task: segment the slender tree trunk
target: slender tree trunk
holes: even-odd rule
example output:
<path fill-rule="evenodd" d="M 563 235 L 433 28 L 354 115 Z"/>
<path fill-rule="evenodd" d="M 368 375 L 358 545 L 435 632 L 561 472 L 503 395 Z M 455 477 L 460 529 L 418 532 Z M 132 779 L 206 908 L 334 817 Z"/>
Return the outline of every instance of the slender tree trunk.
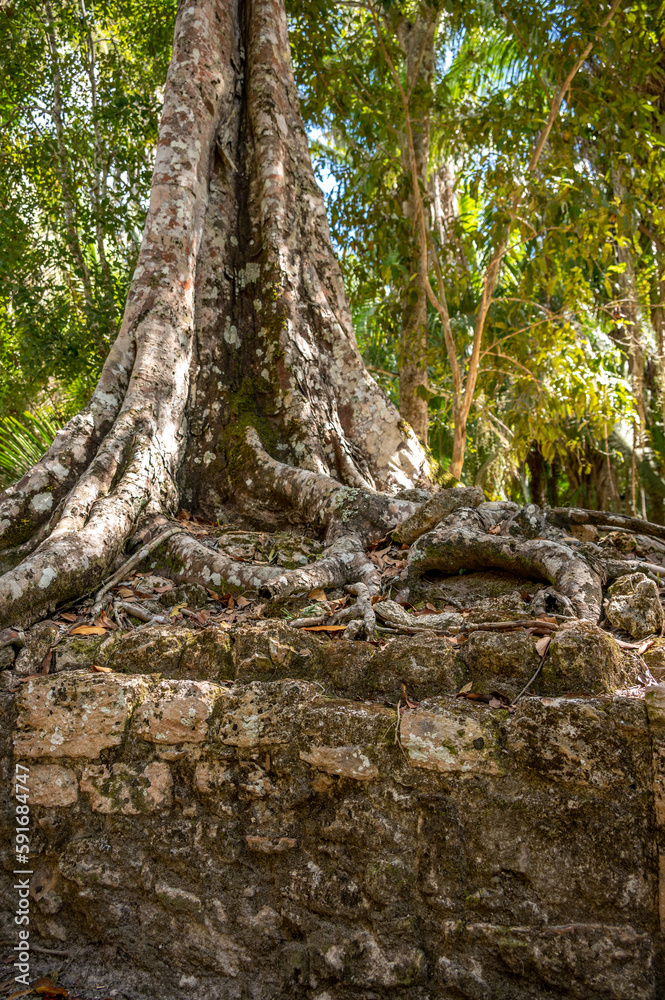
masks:
<path fill-rule="evenodd" d="M 402 164 L 408 193 L 403 203 L 403 212 L 412 229 L 412 280 L 403 293 L 403 308 L 400 344 L 400 380 L 399 403 L 401 416 L 411 425 L 422 444 L 427 444 L 429 418 L 428 409 L 428 336 L 427 303 L 422 257 L 418 249 L 418 204 L 411 180 L 411 153 L 405 136 L 402 146 Z M 407 90 L 411 98 L 411 113 L 415 167 L 421 190 L 427 192 L 428 184 L 431 122 L 432 82 L 434 67 L 434 46 L 440 13 L 437 6 L 421 4 L 414 19 L 401 18 L 395 30 L 404 58 Z"/>
<path fill-rule="evenodd" d="M 364 368 L 355 340 L 339 269 L 333 253 L 321 193 L 314 180 L 291 67 L 283 0 L 199 0 L 179 7 L 144 237 L 121 328 L 90 406 L 64 429 L 42 461 L 0 499 L 0 540 L 7 572 L 0 579 L 0 623 L 32 620 L 61 601 L 95 589 L 136 529 L 160 524 L 183 503 L 213 518 L 231 501 L 261 516 L 315 521 L 328 535 L 327 559 L 317 563 L 319 577 L 371 580 L 373 571 L 363 549 L 368 536 L 397 524 L 394 502 L 373 492 L 412 485 L 428 473 L 425 457 L 414 435 Z M 258 571 L 210 562 L 211 552 L 175 539 L 172 553 L 192 575 L 226 572 L 229 579 L 260 584 Z M 373 516 L 346 511 L 362 495 Z M 279 578 L 282 590 L 296 584 Z"/>

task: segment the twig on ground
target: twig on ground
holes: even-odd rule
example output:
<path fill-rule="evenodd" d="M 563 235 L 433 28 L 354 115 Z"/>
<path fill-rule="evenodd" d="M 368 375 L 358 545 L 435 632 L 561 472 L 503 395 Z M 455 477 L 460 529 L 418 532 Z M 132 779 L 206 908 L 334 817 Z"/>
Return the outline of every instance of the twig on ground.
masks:
<path fill-rule="evenodd" d="M 544 661 L 545 657 L 543 657 L 538 665 L 537 669 L 533 675 L 524 687 L 512 702 L 511 707 L 515 706 L 529 688 L 534 682 L 537 678 L 542 668 Z"/>
<path fill-rule="evenodd" d="M 179 526 L 170 526 L 169 528 L 144 545 L 125 562 L 104 584 L 98 591 L 95 598 L 95 604 L 91 612 L 95 618 L 101 608 L 97 611 L 97 606 L 106 592 L 113 588 L 130 571 L 158 547 L 173 536 L 183 532 L 183 528 Z"/>

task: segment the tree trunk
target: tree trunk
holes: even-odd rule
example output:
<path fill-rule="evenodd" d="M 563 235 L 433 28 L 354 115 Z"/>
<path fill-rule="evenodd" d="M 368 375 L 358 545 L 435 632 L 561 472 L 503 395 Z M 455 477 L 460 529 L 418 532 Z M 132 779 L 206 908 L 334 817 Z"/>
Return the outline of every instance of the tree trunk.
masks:
<path fill-rule="evenodd" d="M 459 508 L 460 496 L 438 499 L 414 520 L 420 491 L 394 496 L 428 475 L 427 461 L 414 434 L 369 375 L 360 358 L 327 225 L 322 196 L 314 180 L 292 75 L 283 0 L 192 0 L 179 8 L 144 237 L 121 328 L 89 405 L 62 430 L 47 453 L 23 479 L 0 496 L 0 626 L 28 624 L 63 603 L 97 591 L 91 617 L 95 618 L 115 577 L 100 586 L 113 569 L 124 574 L 127 544 L 143 543 L 130 559 L 134 566 L 158 547 L 176 579 L 202 582 L 220 589 L 252 589 L 268 597 L 326 586 L 345 586 L 359 598 L 348 635 L 371 633 L 375 620 L 370 597 L 381 590 L 380 570 L 367 553 L 407 518 L 411 538 L 428 527 L 432 510 L 453 512 L 412 544 L 403 583 L 433 568 L 449 573 L 484 565 L 532 573 L 558 588 L 563 606 L 592 619 L 600 614 L 600 573 L 567 545 L 563 533 L 534 538 L 534 512 L 513 513 L 512 505 L 479 503 L 477 509 Z M 174 516 L 183 502 L 192 512 L 226 520 L 230 507 L 270 527 L 299 521 L 325 540 L 321 558 L 295 570 L 229 558 L 211 539 L 197 540 Z"/>
<path fill-rule="evenodd" d="M 421 443 L 427 444 L 429 418 L 428 407 L 428 335 L 427 302 L 421 258 L 418 248 L 417 225 L 418 206 L 411 182 L 411 154 L 405 137 L 402 146 L 402 163 L 408 194 L 403 203 L 404 217 L 411 223 L 413 234 L 411 260 L 412 280 L 403 293 L 403 307 L 400 343 L 400 379 L 399 402 L 401 416 L 411 425 Z M 431 87 L 434 68 L 434 46 L 437 26 L 440 14 L 436 4 L 431 6 L 423 4 L 412 21 L 402 17 L 396 27 L 396 34 L 404 57 L 407 92 L 411 95 L 411 115 L 416 172 L 423 192 L 427 192 L 430 144 L 432 91 Z"/>
<path fill-rule="evenodd" d="M 89 406 L 62 431 L 47 454 L 21 481 L 0 496 L 0 522 L 4 575 L 0 579 L 0 622 L 31 621 L 62 601 L 95 589 L 137 528 L 160 523 L 183 503 L 214 519 L 230 500 L 275 518 L 275 507 L 296 507 L 289 475 L 309 469 L 310 485 L 335 497 L 343 484 L 371 492 L 410 486 L 428 473 L 425 457 L 414 435 L 364 368 L 357 348 L 338 266 L 333 253 L 321 193 L 314 180 L 292 72 L 283 0 L 197 0 L 179 8 L 144 237 L 121 328 Z M 306 521 L 311 510 L 289 513 Z"/>

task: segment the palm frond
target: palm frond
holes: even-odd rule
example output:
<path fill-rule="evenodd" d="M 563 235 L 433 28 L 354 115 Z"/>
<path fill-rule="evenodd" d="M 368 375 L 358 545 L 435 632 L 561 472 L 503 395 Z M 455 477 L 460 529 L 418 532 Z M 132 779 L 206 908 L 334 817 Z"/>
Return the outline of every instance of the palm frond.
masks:
<path fill-rule="evenodd" d="M 17 481 L 39 460 L 49 447 L 63 423 L 54 410 L 48 407 L 41 407 L 33 413 L 24 412 L 21 420 L 10 415 L 0 419 L 0 488 L 4 489 Z"/>

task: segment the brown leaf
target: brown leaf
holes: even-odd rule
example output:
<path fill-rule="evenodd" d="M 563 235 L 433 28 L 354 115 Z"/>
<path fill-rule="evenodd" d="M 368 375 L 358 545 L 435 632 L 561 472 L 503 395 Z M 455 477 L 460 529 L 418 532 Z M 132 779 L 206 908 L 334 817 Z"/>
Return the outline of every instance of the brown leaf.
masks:
<path fill-rule="evenodd" d="M 112 620 L 109 616 L 106 610 L 102 610 L 102 611 L 98 617 L 95 621 L 94 624 L 103 628 L 113 630 L 117 630 L 118 626 Z"/>
<path fill-rule="evenodd" d="M 133 590 L 125 586 L 121 586 L 114 589 L 113 591 L 123 598 L 129 598 L 134 596 Z"/>
<path fill-rule="evenodd" d="M 520 591 L 520 595 L 523 601 L 527 602 L 532 600 L 532 596 L 528 592 L 523 590 L 524 591 Z"/>
<path fill-rule="evenodd" d="M 346 627 L 345 625 L 342 624 L 338 625 L 323 625 L 304 627 L 300 631 L 316 631 L 335 632 L 344 631 Z"/>
<path fill-rule="evenodd" d="M 371 604 L 374 605 L 381 602 L 386 600 L 388 598 L 384 595 L 376 594 L 371 596 Z"/>
<path fill-rule="evenodd" d="M 89 669 L 94 672 L 105 673 L 109 673 L 113 672 L 111 668 L 105 666 L 92 664 Z"/>
<path fill-rule="evenodd" d="M 462 687 L 458 693 L 458 695 L 462 695 L 467 693 L 467 692 L 471 691 L 473 684 L 473 680 Z"/>
<path fill-rule="evenodd" d="M 74 613 L 68 612 L 63 612 L 58 616 L 62 619 L 69 622 L 76 622 L 78 619 L 78 615 Z"/>
<path fill-rule="evenodd" d="M 50 977 L 43 977 L 31 984 L 33 990 L 40 994 L 49 994 L 55 997 L 60 997 L 64 998 L 68 997 L 68 990 L 61 986 L 57 986 Z"/>
<path fill-rule="evenodd" d="M 623 640 L 615 635 L 613 637 L 617 644 L 620 648 L 636 650 L 639 654 L 642 650 L 642 646 L 645 649 L 655 641 L 655 638 L 637 643 L 638 642 L 631 642 Z M 646 642 L 649 645 L 645 645 Z"/>
<path fill-rule="evenodd" d="M 489 534 L 496 535 L 500 533 L 501 529 L 501 524 L 497 524 L 489 529 L 488 532 Z"/>
<path fill-rule="evenodd" d="M 4 999 L 6 1000 L 16 1000 L 16 998 L 22 997 L 33 993 L 32 987 L 24 990 L 17 991 L 13 993 L 9 994 L 10 995 Z"/>
<path fill-rule="evenodd" d="M 49 673 L 53 660 L 55 654 L 53 648 L 50 648 L 45 655 L 42 661 L 41 667 L 41 671 L 42 675 L 46 675 Z"/>
<path fill-rule="evenodd" d="M 206 587 L 208 594 L 212 599 L 216 601 L 220 601 L 221 599 L 220 595 L 209 588 Z"/>
<path fill-rule="evenodd" d="M 401 686 L 406 704 L 408 708 L 413 709 L 417 708 L 420 702 L 416 702 L 409 699 L 405 685 L 402 681 Z"/>
<path fill-rule="evenodd" d="M 241 608 L 249 605 L 250 601 L 246 598 L 241 595 L 237 597 L 235 602 L 237 607 Z M 325 594 L 323 598 L 325 600 Z"/>
<path fill-rule="evenodd" d="M 545 635 L 536 642 L 535 645 L 536 650 L 541 657 L 544 657 L 547 650 L 552 639 L 552 635 Z"/>
<path fill-rule="evenodd" d="M 74 629 L 70 634 L 73 635 L 106 635 L 106 629 L 100 626 L 94 625 L 81 625 Z"/>
<path fill-rule="evenodd" d="M 369 544 L 367 547 L 367 552 L 372 552 L 374 551 L 387 542 L 390 542 L 390 536 L 385 536 L 377 541 Z M 387 546 L 390 547 L 390 545 Z"/>
<path fill-rule="evenodd" d="M 321 588 L 314 588 L 307 595 L 309 599 L 317 601 L 326 601 L 326 596 L 325 591 Z M 240 598 L 237 600 L 240 601 Z"/>

